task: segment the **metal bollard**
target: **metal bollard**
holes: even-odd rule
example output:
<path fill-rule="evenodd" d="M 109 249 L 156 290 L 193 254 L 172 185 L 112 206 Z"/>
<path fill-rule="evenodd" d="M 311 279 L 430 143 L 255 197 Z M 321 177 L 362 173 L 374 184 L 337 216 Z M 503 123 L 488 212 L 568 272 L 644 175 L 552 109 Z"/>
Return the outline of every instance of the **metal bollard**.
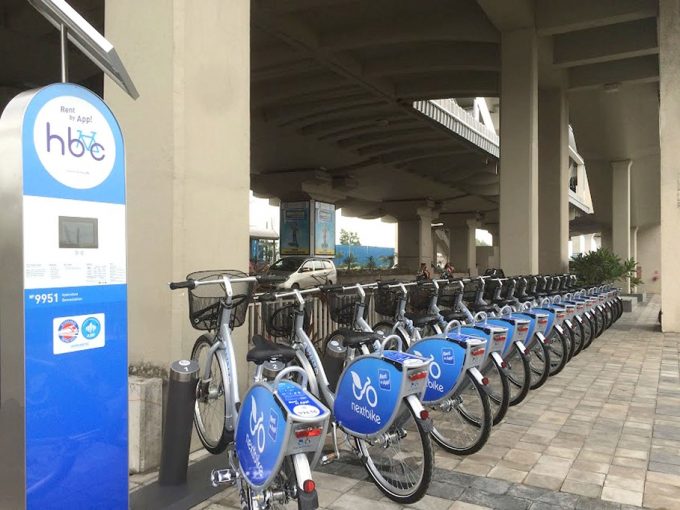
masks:
<path fill-rule="evenodd" d="M 167 404 L 167 409 L 164 422 L 159 480 L 159 485 L 178 485 L 186 483 L 196 392 L 199 368 L 198 361 L 181 360 L 173 362 L 170 368 Z"/>

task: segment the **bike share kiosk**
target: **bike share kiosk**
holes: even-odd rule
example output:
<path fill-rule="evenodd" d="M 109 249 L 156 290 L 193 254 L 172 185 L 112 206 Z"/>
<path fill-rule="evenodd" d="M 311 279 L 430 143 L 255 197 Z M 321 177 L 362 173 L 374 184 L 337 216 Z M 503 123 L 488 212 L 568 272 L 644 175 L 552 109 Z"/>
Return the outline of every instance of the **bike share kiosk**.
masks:
<path fill-rule="evenodd" d="M 62 83 L 21 93 L 10 102 L 0 117 L 0 198 L 3 208 L 0 218 L 0 267 L 3 273 L 0 288 L 0 508 L 24 509 L 67 508 L 128 508 L 127 337 L 125 162 L 123 137 L 115 117 L 100 98 L 85 88 L 66 83 L 66 55 L 67 37 L 135 98 L 137 93 L 110 44 L 62 0 L 29 0 L 62 34 Z"/>

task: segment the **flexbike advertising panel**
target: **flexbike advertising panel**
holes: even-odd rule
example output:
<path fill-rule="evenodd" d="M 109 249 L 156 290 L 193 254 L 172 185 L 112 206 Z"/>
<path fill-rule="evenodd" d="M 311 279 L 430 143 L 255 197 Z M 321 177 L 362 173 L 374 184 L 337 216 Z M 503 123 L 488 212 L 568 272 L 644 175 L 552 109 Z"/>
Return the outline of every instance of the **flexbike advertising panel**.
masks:
<path fill-rule="evenodd" d="M 311 255 L 310 232 L 311 225 L 310 216 L 310 201 L 303 202 L 282 202 L 280 208 L 280 253 L 282 256 L 295 255 L 302 255 L 307 256 Z"/>
<path fill-rule="evenodd" d="M 127 508 L 128 461 L 127 434 L 127 350 L 125 165 L 123 138 L 114 116 L 100 98 L 84 88 L 69 84 L 55 84 L 33 93 L 24 113 L 22 129 L 25 362 L 26 503 L 29 508 L 82 508 L 105 505 L 109 508 Z"/>
<path fill-rule="evenodd" d="M 381 432 L 387 428 L 398 405 L 401 398 L 402 372 L 394 365 L 377 357 L 367 356 L 355 360 L 345 369 L 338 384 L 334 409 L 334 416 L 341 427 L 359 436 L 371 436 Z"/>
<path fill-rule="evenodd" d="M 465 359 L 466 349 L 454 342 L 440 338 L 428 338 L 420 341 L 411 346 L 407 351 L 425 358 L 434 358 L 430 366 L 426 390 L 422 399 L 422 403 L 436 403 L 449 396 L 461 374 Z"/>
<path fill-rule="evenodd" d="M 286 441 L 290 432 L 285 416 L 270 388 L 262 383 L 252 386 L 243 399 L 236 429 L 235 444 L 241 473 L 253 487 L 258 488 L 266 486 L 279 471 L 285 452 Z"/>
<path fill-rule="evenodd" d="M 315 217 L 315 226 L 314 224 L 315 239 L 314 243 L 316 256 L 326 256 L 335 257 L 335 205 L 314 201 Z"/>

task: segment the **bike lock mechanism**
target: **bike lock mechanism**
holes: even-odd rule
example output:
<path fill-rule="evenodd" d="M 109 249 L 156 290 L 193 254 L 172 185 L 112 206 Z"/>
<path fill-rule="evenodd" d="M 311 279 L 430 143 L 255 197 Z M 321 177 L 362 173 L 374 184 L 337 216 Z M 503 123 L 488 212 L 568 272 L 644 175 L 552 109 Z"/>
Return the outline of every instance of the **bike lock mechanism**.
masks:
<path fill-rule="evenodd" d="M 159 485 L 178 485 L 186 483 L 195 402 L 199 368 L 198 362 L 194 360 L 180 360 L 172 363 L 170 368 L 167 405 L 167 409 L 164 421 L 159 479 Z"/>

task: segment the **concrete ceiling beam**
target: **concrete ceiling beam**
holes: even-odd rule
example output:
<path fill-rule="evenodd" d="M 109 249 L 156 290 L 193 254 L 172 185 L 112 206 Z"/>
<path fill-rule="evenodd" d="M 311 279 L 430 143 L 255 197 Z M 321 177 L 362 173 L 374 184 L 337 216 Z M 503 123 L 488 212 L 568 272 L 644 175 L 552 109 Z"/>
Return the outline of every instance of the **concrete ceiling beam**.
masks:
<path fill-rule="evenodd" d="M 438 146 L 440 147 L 425 150 L 423 149 L 413 149 L 396 152 L 380 158 L 381 162 L 386 164 L 397 163 L 402 164 L 429 158 L 434 156 L 443 155 L 455 155 L 464 154 L 468 152 L 465 148 L 455 148 Z"/>
<path fill-rule="evenodd" d="M 422 125 L 418 120 L 410 117 L 406 117 L 398 119 L 385 119 L 386 122 L 378 122 L 374 119 L 357 125 L 347 126 L 339 126 L 338 128 L 318 137 L 320 141 L 325 140 L 332 141 L 342 139 L 346 137 L 385 131 L 385 130 L 411 128 L 415 126 Z"/>
<path fill-rule="evenodd" d="M 398 82 L 396 88 L 396 93 L 399 98 L 411 101 L 438 98 L 491 96 L 499 94 L 500 87 L 499 82 L 499 74 L 495 72 L 484 72 L 480 71 L 468 72 L 458 72 L 438 73 L 403 79 Z"/>
<path fill-rule="evenodd" d="M 336 51 L 355 50 L 363 47 L 412 42 L 437 41 L 454 41 L 499 42 L 499 37 L 498 33 L 491 23 L 482 16 L 473 19 L 463 16 L 438 18 L 435 10 L 428 12 L 427 5 L 423 3 L 423 12 L 428 15 L 415 17 L 404 16 L 397 19 L 384 18 L 380 20 L 373 20 L 368 23 L 357 23 L 349 27 L 340 27 L 337 31 L 324 33 L 320 40 L 320 47 L 328 51 Z"/>
<path fill-rule="evenodd" d="M 406 51 L 401 50 L 392 55 L 383 55 L 362 60 L 364 75 L 369 76 L 380 76 L 401 75 L 431 71 L 500 71 L 500 51 L 497 43 L 488 43 L 453 42 L 444 45 L 428 46 L 414 45 L 414 48 Z"/>
<path fill-rule="evenodd" d="M 396 129 L 386 129 L 375 132 L 349 136 L 337 140 L 337 145 L 342 148 L 352 148 L 354 149 L 367 146 L 380 141 L 387 140 L 400 140 L 409 139 L 414 136 L 420 136 L 433 132 L 428 126 L 423 127 Z"/>
<path fill-rule="evenodd" d="M 649 55 L 658 54 L 657 28 L 656 17 L 640 20 L 562 34 L 554 36 L 553 62 L 556 67 L 572 67 L 576 66 Z"/>
<path fill-rule="evenodd" d="M 658 0 L 553 0 L 536 2 L 536 26 L 539 35 L 552 35 L 608 25 L 638 20 L 651 17 L 656 17 L 658 13 Z"/>
<path fill-rule="evenodd" d="M 316 72 L 305 75 L 300 75 L 287 79 L 270 81 L 253 85 L 252 90 L 252 96 L 266 98 L 267 104 L 285 103 L 287 99 L 327 91 L 332 91 L 342 84 L 343 80 L 337 76 L 327 72 Z"/>
<path fill-rule="evenodd" d="M 345 4 L 352 3 L 356 3 L 356 0 L 288 0 L 284 1 L 278 0 L 251 0 L 253 7 L 259 10 L 267 10 L 276 13 L 292 13 L 310 10 L 324 10 L 335 7 L 341 7 Z"/>
<path fill-rule="evenodd" d="M 401 111 L 387 111 L 380 113 L 377 112 L 366 115 L 356 115 L 327 120 L 318 121 L 300 128 L 299 132 L 304 135 L 320 136 L 335 131 L 333 130 L 351 128 L 353 125 L 357 127 L 372 123 L 379 127 L 383 122 L 387 123 L 405 118 Z"/>
<path fill-rule="evenodd" d="M 284 123 L 306 114 L 311 114 L 345 106 L 353 106 L 371 101 L 375 102 L 375 97 L 363 91 L 357 92 L 333 98 L 314 99 L 295 103 L 286 103 L 282 105 L 273 106 L 261 109 L 260 115 L 264 121 L 275 121 Z"/>
<path fill-rule="evenodd" d="M 436 149 L 450 145 L 450 140 L 443 139 L 440 137 L 423 137 L 419 139 L 415 138 L 411 138 L 407 141 L 402 140 L 401 142 L 397 141 L 390 143 L 376 144 L 360 149 L 355 149 L 356 153 L 362 156 L 374 156 L 391 154 L 404 151 L 410 148 L 418 149 L 418 150 L 431 148 Z"/>
<path fill-rule="evenodd" d="M 655 82 L 659 80 L 659 71 L 658 56 L 653 55 L 597 64 L 593 64 L 569 68 L 568 78 L 569 90 L 571 91 L 595 88 L 605 86 L 617 87 L 624 83 L 636 83 Z"/>
<path fill-rule="evenodd" d="M 534 26 L 534 5 L 532 0 L 477 0 L 477 2 L 497 29 L 501 31 L 510 31 Z"/>
<path fill-rule="evenodd" d="M 394 112 L 394 107 L 379 99 L 374 97 L 372 100 L 361 102 L 351 105 L 338 105 L 334 102 L 329 101 L 326 109 L 310 113 L 303 110 L 299 112 L 298 116 L 285 122 L 278 122 L 278 125 L 285 126 L 304 126 L 309 125 L 320 119 L 323 120 L 328 120 L 341 117 L 345 118 L 351 115 L 355 112 L 364 115 L 370 112 L 374 113 L 378 118 L 385 112 Z"/>

